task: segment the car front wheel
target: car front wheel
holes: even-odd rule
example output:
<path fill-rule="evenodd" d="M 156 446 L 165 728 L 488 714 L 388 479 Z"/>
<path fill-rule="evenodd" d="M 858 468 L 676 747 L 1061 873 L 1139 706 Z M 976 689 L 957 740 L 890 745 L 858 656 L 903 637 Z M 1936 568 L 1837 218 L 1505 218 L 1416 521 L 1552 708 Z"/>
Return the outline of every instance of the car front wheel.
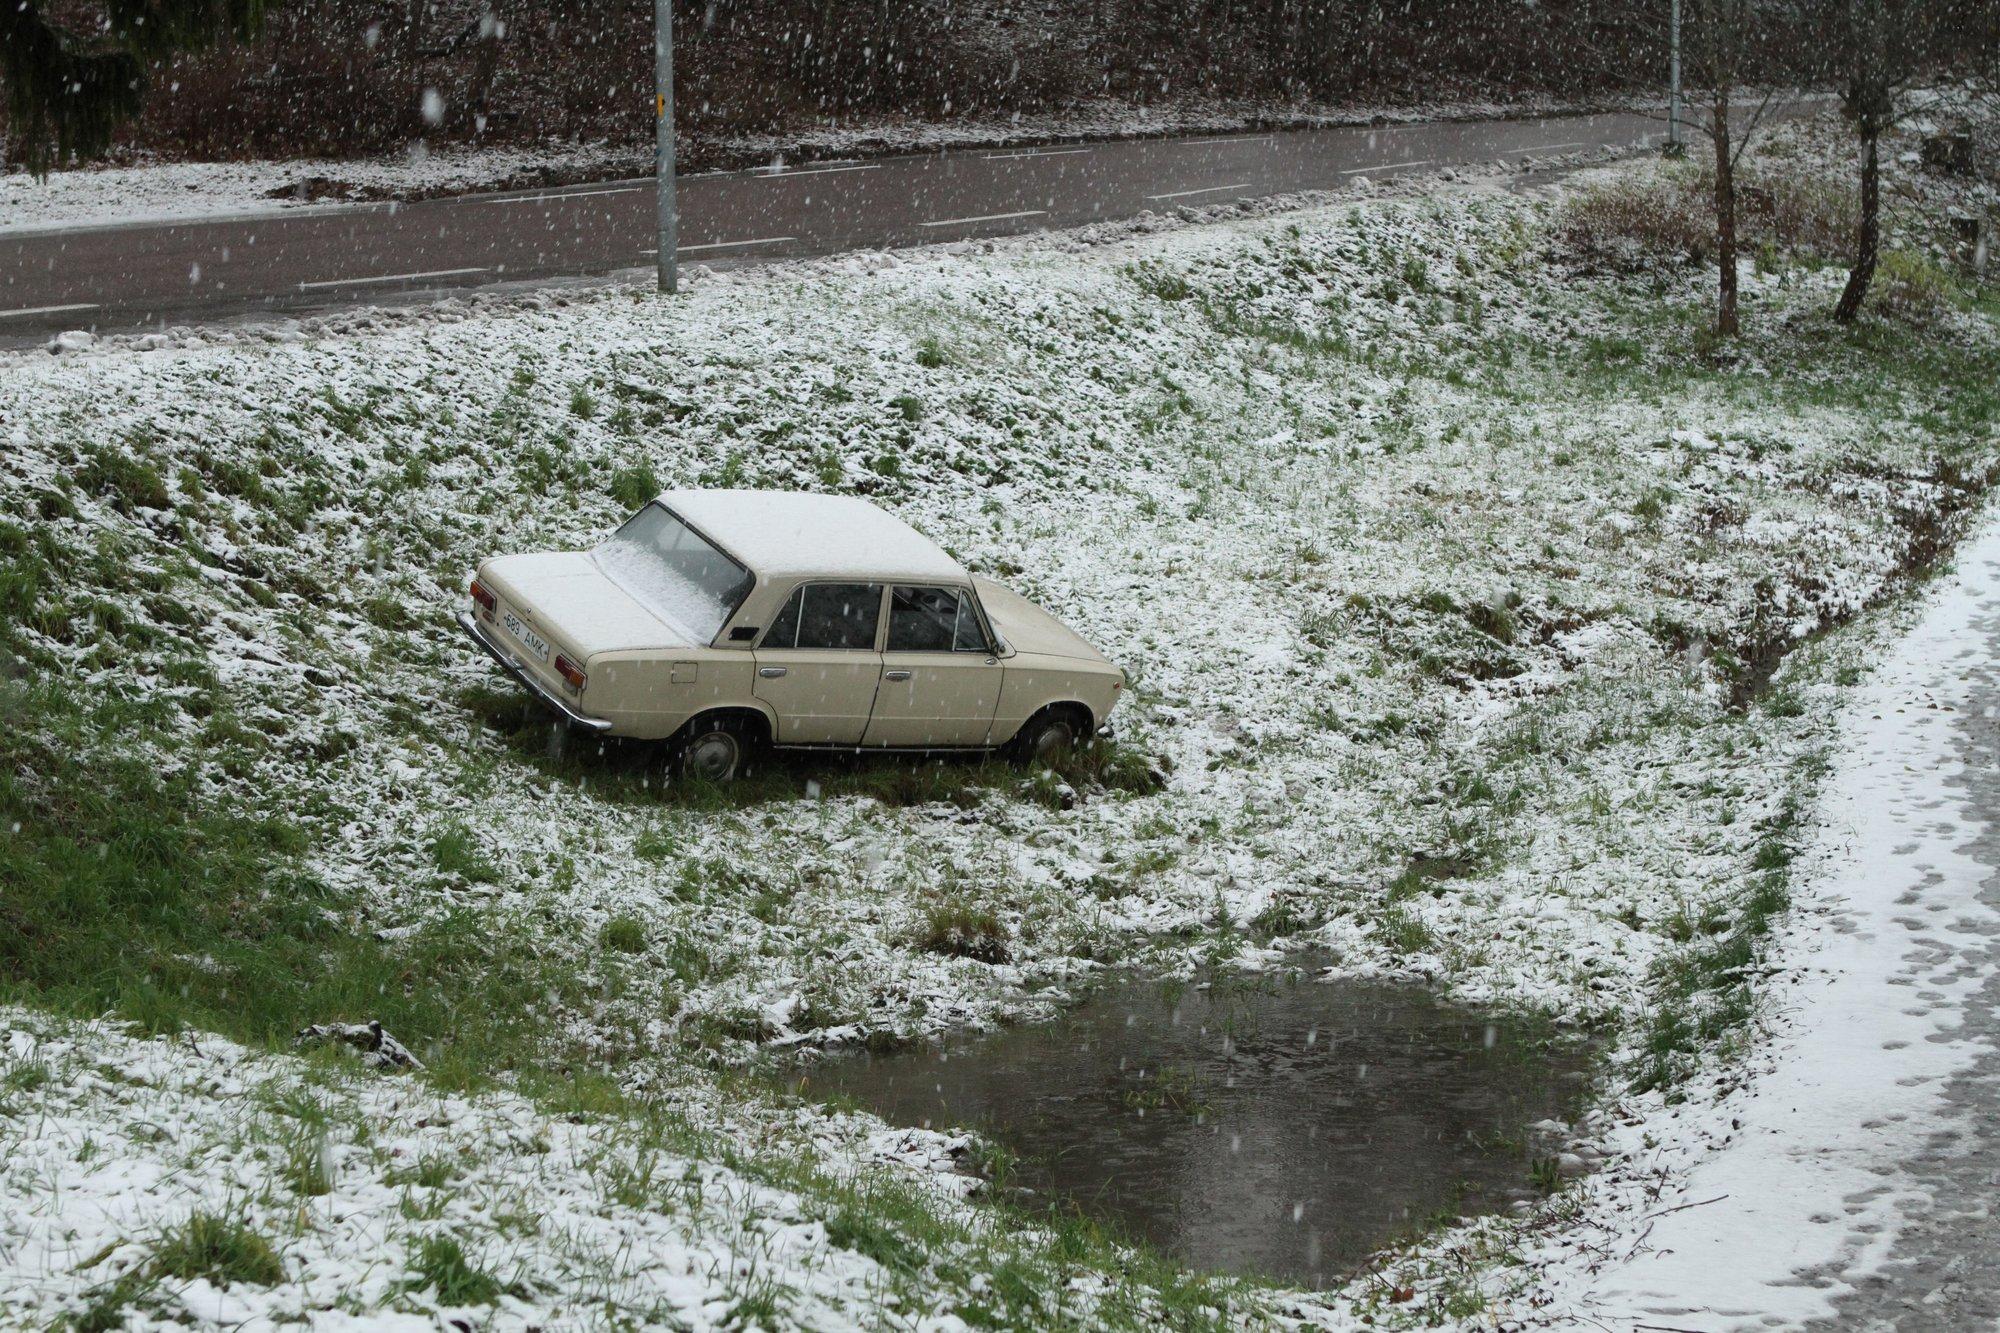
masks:
<path fill-rule="evenodd" d="M 742 774 L 752 751 L 753 739 L 747 726 L 735 718 L 719 718 L 711 720 L 698 720 L 678 742 L 675 757 L 675 768 L 682 778 L 721 784 L 732 782 Z"/>

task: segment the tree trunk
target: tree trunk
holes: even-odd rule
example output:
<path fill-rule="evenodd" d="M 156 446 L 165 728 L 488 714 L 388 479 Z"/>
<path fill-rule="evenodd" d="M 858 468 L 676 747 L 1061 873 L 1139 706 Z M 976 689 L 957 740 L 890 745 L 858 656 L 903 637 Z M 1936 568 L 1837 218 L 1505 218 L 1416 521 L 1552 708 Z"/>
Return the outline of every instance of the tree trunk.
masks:
<path fill-rule="evenodd" d="M 1733 338 L 1739 334 L 1737 240 L 1734 180 L 1734 160 L 1729 120 L 1730 102 L 1727 88 L 1718 86 L 1713 99 L 1711 135 L 1716 155 L 1715 197 L 1718 277 L 1717 335 Z"/>
<path fill-rule="evenodd" d="M 1860 215 L 1855 255 L 1847 283 L 1835 311 L 1835 319 L 1842 323 L 1851 323 L 1856 319 L 1868 293 L 1876 268 L 1880 250 L 1878 149 L 1879 127 L 1872 116 L 1864 119 L 1861 126 L 1862 156 Z"/>
<path fill-rule="evenodd" d="M 477 22 L 477 38 L 474 64 L 467 83 L 465 112 L 475 133 L 483 135 L 487 125 L 491 87 L 499 66 L 502 42 L 507 33 L 507 24 L 496 6 L 483 11 Z"/>

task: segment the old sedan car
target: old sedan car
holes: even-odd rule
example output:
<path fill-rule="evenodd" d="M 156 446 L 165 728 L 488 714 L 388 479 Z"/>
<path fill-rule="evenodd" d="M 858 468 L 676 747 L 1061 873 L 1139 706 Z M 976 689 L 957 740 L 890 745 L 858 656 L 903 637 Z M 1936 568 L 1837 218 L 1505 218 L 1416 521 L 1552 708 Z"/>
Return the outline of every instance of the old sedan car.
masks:
<path fill-rule="evenodd" d="M 925 751 L 1006 749 L 1045 765 L 1103 725 L 1126 685 L 1122 671 L 1051 614 L 996 582 L 970 575 L 940 547 L 894 516 L 861 499 L 786 492 L 687 490 L 659 495 L 591 552 L 502 555 L 480 564 L 460 627 L 536 697 L 571 724 L 600 734 L 671 741 L 682 772 L 718 782 L 733 779 L 757 746 Z"/>

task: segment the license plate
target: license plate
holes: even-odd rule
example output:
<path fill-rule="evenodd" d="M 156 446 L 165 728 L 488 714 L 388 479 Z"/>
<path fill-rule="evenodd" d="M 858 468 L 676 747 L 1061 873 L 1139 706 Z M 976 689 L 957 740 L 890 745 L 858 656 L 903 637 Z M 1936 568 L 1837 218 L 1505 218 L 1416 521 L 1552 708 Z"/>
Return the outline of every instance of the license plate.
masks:
<path fill-rule="evenodd" d="M 545 663 L 549 660 L 550 650 L 548 643 L 529 626 L 511 612 L 502 612 L 502 623 L 508 632 L 540 661 Z"/>

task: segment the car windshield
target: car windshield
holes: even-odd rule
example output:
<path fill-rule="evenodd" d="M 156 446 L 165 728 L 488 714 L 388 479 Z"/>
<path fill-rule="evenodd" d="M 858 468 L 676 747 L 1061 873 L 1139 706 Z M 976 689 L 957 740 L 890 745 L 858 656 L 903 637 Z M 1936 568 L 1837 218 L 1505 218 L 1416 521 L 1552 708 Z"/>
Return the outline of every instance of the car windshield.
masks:
<path fill-rule="evenodd" d="M 694 644 L 713 641 L 754 583 L 752 574 L 657 502 L 644 507 L 593 553 L 600 568 L 647 609 L 687 633 Z"/>

